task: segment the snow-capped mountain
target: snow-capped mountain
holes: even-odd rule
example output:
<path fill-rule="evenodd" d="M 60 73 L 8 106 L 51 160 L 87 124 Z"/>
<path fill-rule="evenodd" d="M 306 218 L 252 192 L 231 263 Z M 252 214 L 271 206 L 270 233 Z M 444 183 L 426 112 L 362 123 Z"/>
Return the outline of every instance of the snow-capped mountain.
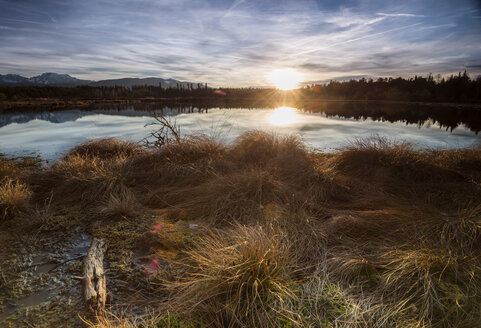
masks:
<path fill-rule="evenodd" d="M 29 81 L 34 84 L 39 85 L 78 85 L 87 84 L 93 81 L 85 80 L 81 80 L 73 77 L 67 74 L 45 73 L 41 74 L 41 75 L 30 78 Z"/>
<path fill-rule="evenodd" d="M 197 88 L 197 83 L 183 82 L 177 80 L 171 79 L 156 78 L 150 77 L 152 78 L 127 78 L 107 80 L 103 80 L 92 83 L 88 85 L 95 86 L 121 86 L 129 88 L 133 86 L 147 85 L 150 86 L 159 86 L 159 83 L 163 88 L 172 87 L 176 87 L 178 84 L 187 87 L 192 83 L 193 88 Z"/>
<path fill-rule="evenodd" d="M 14 85 L 20 85 L 27 84 L 29 83 L 29 79 L 15 74 L 7 74 L 5 75 L 0 75 L 0 85 L 9 85 L 7 84 Z"/>
<path fill-rule="evenodd" d="M 72 77 L 67 74 L 43 73 L 43 74 L 29 78 L 26 78 L 19 75 L 13 74 L 0 75 L 0 85 L 29 85 L 44 86 L 48 85 L 53 86 L 69 86 L 85 85 L 90 83 L 93 81 L 86 80 L 82 80 Z"/>
<path fill-rule="evenodd" d="M 44 73 L 30 78 L 26 78 L 19 75 L 13 74 L 0 75 L 0 86 L 54 86 L 73 87 L 81 85 L 98 86 L 120 86 L 130 88 L 134 86 L 146 85 L 151 86 L 157 86 L 161 85 L 163 88 L 180 86 L 188 87 L 192 84 L 192 88 L 198 88 L 198 83 L 184 82 L 169 78 L 170 79 L 156 78 L 152 77 L 148 78 L 127 78 L 103 80 L 99 81 L 84 80 L 78 79 L 67 74 L 48 73 Z"/>

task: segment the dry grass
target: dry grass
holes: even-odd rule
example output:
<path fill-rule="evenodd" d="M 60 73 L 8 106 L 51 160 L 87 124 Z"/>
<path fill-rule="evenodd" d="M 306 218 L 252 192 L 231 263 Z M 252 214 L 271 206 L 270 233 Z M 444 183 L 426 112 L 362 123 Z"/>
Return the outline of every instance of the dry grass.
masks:
<path fill-rule="evenodd" d="M 475 277 L 481 274 L 478 259 L 471 257 L 467 258 L 445 250 L 424 245 L 415 248 L 409 247 L 387 251 L 381 258 L 387 261 L 382 278 L 383 282 L 384 293 L 393 299 L 398 300 L 396 307 L 409 309 L 421 324 L 451 327 L 455 324 L 460 327 L 469 326 L 470 323 L 477 322 L 481 319 L 479 311 L 480 299 L 479 291 L 481 286 Z"/>
<path fill-rule="evenodd" d="M 376 283 L 379 278 L 379 272 L 374 263 L 363 254 L 356 253 L 356 250 L 345 247 L 339 247 L 334 249 L 329 249 L 328 254 L 330 255 L 326 260 L 326 264 L 329 268 L 329 272 L 334 276 L 335 276 L 345 284 L 357 284 L 359 285 Z"/>
<path fill-rule="evenodd" d="M 131 142 L 121 141 L 113 138 L 104 139 L 94 140 L 88 142 L 80 145 L 74 148 L 68 153 L 66 157 L 73 156 L 88 157 L 104 159 L 109 159 L 115 157 L 129 157 L 141 151 L 141 148 L 139 144 Z"/>
<path fill-rule="evenodd" d="M 94 321 L 87 320 L 82 318 L 82 321 L 90 328 L 194 328 L 200 326 L 195 322 L 190 322 L 177 317 L 168 311 L 162 315 L 153 313 L 149 313 L 137 316 L 131 316 L 121 313 L 117 315 L 111 312 L 103 311 L 96 315 Z"/>
<path fill-rule="evenodd" d="M 155 207 L 167 205 L 176 208 L 191 207 L 199 215 L 211 218 L 218 222 L 221 215 L 224 220 L 239 219 L 251 215 L 258 217 L 258 208 L 271 201 L 288 204 L 293 207 L 314 206 L 333 198 L 343 199 L 347 191 L 335 183 L 332 176 L 327 175 L 303 146 L 298 139 L 292 137 L 281 139 L 273 135 L 256 132 L 241 137 L 231 149 L 207 137 L 190 137 L 169 143 L 158 149 L 139 150 L 128 143 L 117 142 L 110 139 L 91 142 L 77 147 L 64 158 L 49 169 L 34 175 L 30 178 L 36 189 L 36 194 L 42 198 L 53 191 L 55 202 L 78 201 L 95 204 L 113 194 L 117 194 L 127 187 L 133 190 L 141 203 Z M 266 170 L 262 170 L 257 164 L 267 160 Z M 264 153 L 260 151 L 264 146 L 269 150 Z M 202 204 L 202 211 L 197 204 Z"/>
<path fill-rule="evenodd" d="M 149 296 L 149 302 L 157 308 L 172 310 L 173 327 L 187 317 L 187 327 L 194 320 L 200 326 L 227 327 L 473 327 L 480 321 L 481 285 L 475 278 L 481 274 L 481 263 L 478 251 L 481 244 L 481 164 L 481 149 L 446 151 L 420 151 L 410 144 L 379 138 L 360 140 L 336 154 L 313 154 L 294 136 L 285 137 L 254 131 L 241 136 L 231 147 L 205 137 L 188 137 L 166 143 L 158 148 L 143 148 L 109 139 L 90 143 L 78 147 L 54 166 L 28 175 L 29 188 L 34 191 L 33 200 L 42 205 L 52 195 L 52 208 L 80 202 L 87 213 L 101 211 L 96 220 L 130 217 L 136 220 L 119 220 L 116 226 L 124 237 L 132 233 L 133 225 L 145 229 L 134 234 L 156 241 L 149 244 L 152 259 L 159 254 L 170 253 L 159 261 L 158 274 L 134 280 L 140 294 Z M 143 325 L 129 317 L 119 318 L 109 316 L 98 318 L 99 327 L 126 327 Z M 153 212 L 161 216 L 160 232 L 151 232 L 153 223 L 145 223 Z M 10 182 L 11 187 L 27 190 L 25 184 Z M 170 240 L 185 240 L 167 248 Z M 157 327 L 169 326 L 159 318 Z M 187 228 L 192 221 L 200 228 Z M 124 268 L 136 267 L 127 261 Z M 174 224 L 178 229 L 167 229 Z"/>
<path fill-rule="evenodd" d="M 48 169 L 31 175 L 30 180 L 35 190 L 37 198 L 39 201 L 53 194 L 53 198 L 54 202 L 76 202 L 87 203 L 91 205 L 96 205 L 106 197 L 113 193 L 118 193 L 124 189 L 123 166 L 126 162 L 126 158 L 121 156 L 103 160 L 99 158 L 93 158 L 76 154 L 67 156 L 61 161 L 55 164 Z"/>
<path fill-rule="evenodd" d="M 12 160 L 10 160 L 0 157 L 0 180 L 4 179 L 8 177 L 12 178 L 16 178 L 17 177 L 19 173 L 19 169 L 15 162 Z"/>
<path fill-rule="evenodd" d="M 446 219 L 444 223 L 441 227 L 440 238 L 441 244 L 449 249 L 465 254 L 469 254 L 477 251 L 481 244 L 481 207 L 477 207 L 471 210 L 468 206 L 459 213 L 456 217 Z"/>
<path fill-rule="evenodd" d="M 95 321 L 91 321 L 87 319 L 81 319 L 88 327 L 93 328 L 139 328 L 140 320 L 130 317 L 125 318 L 125 317 L 121 315 L 120 316 L 104 311 L 96 315 Z M 146 328 L 151 327 L 156 327 L 153 325 L 151 326 L 146 326 Z"/>
<path fill-rule="evenodd" d="M 177 309 L 182 309 L 184 313 L 193 311 L 206 325 L 211 324 L 224 327 L 265 325 L 278 326 L 278 315 L 285 319 L 290 317 L 289 313 L 283 311 L 283 304 L 295 297 L 292 268 L 295 262 L 295 256 L 289 246 L 284 243 L 284 239 L 271 228 L 237 226 L 225 234 L 212 234 L 204 238 L 197 248 L 188 252 L 188 274 L 177 282 L 172 282 L 167 285 L 175 291 L 173 303 Z"/>
<path fill-rule="evenodd" d="M 31 192 L 27 186 L 27 185 L 9 178 L 5 178 L 0 184 L 0 211 L 2 219 L 7 219 L 25 209 L 28 201 L 31 195 Z"/>
<path fill-rule="evenodd" d="M 187 216 L 194 218 L 203 218 L 208 222 L 214 223 L 233 222 L 237 221 L 244 222 L 258 222 L 262 216 L 262 210 L 265 204 L 275 201 L 279 202 L 288 201 L 283 184 L 266 171 L 254 170 L 224 175 L 215 175 L 204 183 L 183 192 L 186 197 L 185 201 L 178 205 L 187 210 Z"/>
<path fill-rule="evenodd" d="M 7 178 L 18 180 L 24 179 L 30 171 L 34 171 L 38 169 L 41 164 L 41 158 L 37 157 L 26 156 L 12 159 L 4 157 L 4 154 L 0 153 L 0 180 Z"/>
<path fill-rule="evenodd" d="M 95 206 L 112 194 L 119 194 L 125 189 L 124 178 L 124 166 L 127 161 L 136 154 L 139 154 L 141 149 L 138 145 L 113 139 L 102 139 L 88 142 L 75 148 L 70 152 L 59 162 L 40 172 L 34 172 L 29 179 L 35 190 L 36 197 L 39 202 L 53 194 L 53 201 L 57 203 L 62 202 L 77 202 L 86 203 Z"/>
<path fill-rule="evenodd" d="M 410 181 L 416 180 L 421 181 L 443 181 L 441 182 L 461 180 L 465 177 L 456 171 L 441 167 L 436 164 L 428 154 L 415 149 L 413 144 L 405 142 L 396 142 L 384 137 L 376 137 L 364 139 L 357 139 L 349 146 L 342 150 L 337 161 L 338 167 L 351 174 L 363 176 L 371 176 L 371 178 L 390 178 L 398 181 L 407 179 Z"/>
<path fill-rule="evenodd" d="M 108 217 L 119 217 L 117 218 L 126 217 L 134 217 L 138 213 L 139 209 L 139 204 L 134 194 L 128 189 L 124 189 L 117 194 L 111 194 L 106 201 L 103 202 L 99 209 L 100 213 Z"/>
<path fill-rule="evenodd" d="M 304 145 L 297 136 L 277 136 L 274 134 L 261 131 L 251 131 L 240 136 L 236 141 L 231 151 L 231 155 L 237 160 L 242 162 L 264 166 L 271 161 L 276 161 L 287 170 L 301 166 L 307 161 L 308 153 Z"/>
<path fill-rule="evenodd" d="M 481 179 L 481 145 L 466 149 L 461 149 L 445 151 L 431 151 L 430 155 L 432 156 L 434 161 L 440 166 L 456 170 L 465 174 L 472 174 Z"/>

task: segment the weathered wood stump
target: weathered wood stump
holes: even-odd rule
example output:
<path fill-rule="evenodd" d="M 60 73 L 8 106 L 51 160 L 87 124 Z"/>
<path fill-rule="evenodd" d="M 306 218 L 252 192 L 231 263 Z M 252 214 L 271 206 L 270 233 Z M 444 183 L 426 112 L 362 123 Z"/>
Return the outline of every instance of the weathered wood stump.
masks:
<path fill-rule="evenodd" d="M 83 297 L 89 308 L 96 311 L 101 310 L 105 307 L 107 293 L 103 262 L 106 249 L 106 245 L 104 241 L 100 239 L 94 238 L 91 244 L 83 263 L 83 277 L 82 281 Z"/>

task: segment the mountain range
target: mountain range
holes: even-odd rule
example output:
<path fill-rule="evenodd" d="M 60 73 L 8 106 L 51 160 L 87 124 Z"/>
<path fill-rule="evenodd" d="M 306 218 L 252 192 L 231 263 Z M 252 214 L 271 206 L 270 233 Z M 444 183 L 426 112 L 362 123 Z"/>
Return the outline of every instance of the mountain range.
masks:
<path fill-rule="evenodd" d="M 142 85 L 157 86 L 161 85 L 165 88 L 170 87 L 175 87 L 177 84 L 187 86 L 191 84 L 191 82 L 184 82 L 173 79 L 153 78 L 155 77 L 143 78 L 128 78 L 114 79 L 95 81 L 78 79 L 67 74 L 47 73 L 43 73 L 43 74 L 29 78 L 14 74 L 0 75 L 0 86 L 51 86 L 74 87 L 82 85 L 95 86 L 120 86 L 130 88 L 133 86 Z M 193 87 L 197 88 L 197 83 L 193 83 Z"/>

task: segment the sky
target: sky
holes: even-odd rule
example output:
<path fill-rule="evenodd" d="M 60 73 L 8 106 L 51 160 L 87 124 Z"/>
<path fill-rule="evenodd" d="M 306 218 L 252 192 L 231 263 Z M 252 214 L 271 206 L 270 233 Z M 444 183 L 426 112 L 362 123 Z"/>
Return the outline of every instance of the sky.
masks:
<path fill-rule="evenodd" d="M 14 73 L 29 77 L 46 72 L 65 73 L 78 78 L 96 80 L 127 77 L 162 77 L 228 87 L 265 86 L 272 84 L 269 78 L 271 72 L 280 69 L 297 70 L 305 83 L 365 77 L 425 75 L 429 73 L 446 75 L 466 70 L 473 77 L 481 74 L 481 1 L 467 0 L 368 1 L 364 0 L 327 1 L 313 0 L 121 0 L 0 0 L 0 74 Z"/>

